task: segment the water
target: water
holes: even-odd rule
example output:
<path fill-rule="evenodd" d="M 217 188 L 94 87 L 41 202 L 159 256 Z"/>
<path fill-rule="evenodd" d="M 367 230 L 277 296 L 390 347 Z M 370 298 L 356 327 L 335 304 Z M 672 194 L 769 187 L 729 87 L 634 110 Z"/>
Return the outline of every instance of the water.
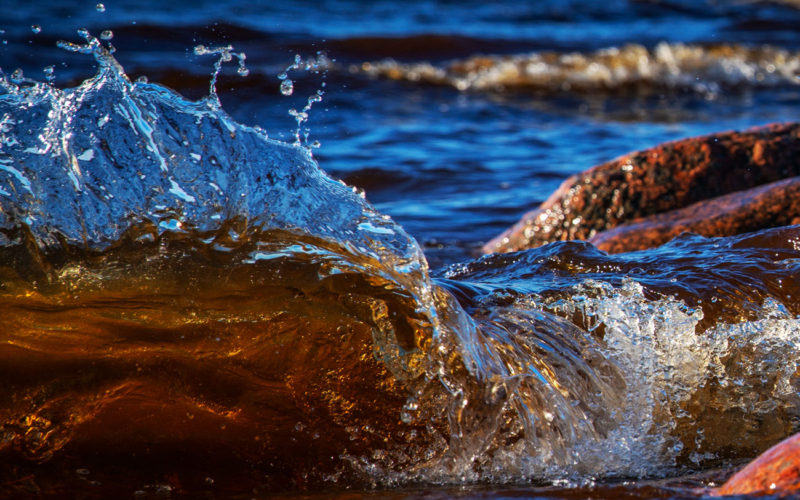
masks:
<path fill-rule="evenodd" d="M 177 495 L 204 492 L 219 496 L 360 492 L 364 496 L 585 496 L 646 498 L 696 495 L 769 446 L 798 430 L 798 228 L 780 228 L 720 240 L 686 235 L 659 249 L 609 256 L 582 242 L 565 242 L 515 254 L 478 257 L 479 247 L 543 200 L 569 175 L 629 151 L 688 136 L 796 118 L 800 11 L 782 3 L 664 2 L 412 3 L 400 10 L 391 2 L 331 2 L 150 4 L 121 2 L 75 7 L 28 1 L 0 14 L 0 287 L 3 375 L 1 456 L 3 494 Z"/>

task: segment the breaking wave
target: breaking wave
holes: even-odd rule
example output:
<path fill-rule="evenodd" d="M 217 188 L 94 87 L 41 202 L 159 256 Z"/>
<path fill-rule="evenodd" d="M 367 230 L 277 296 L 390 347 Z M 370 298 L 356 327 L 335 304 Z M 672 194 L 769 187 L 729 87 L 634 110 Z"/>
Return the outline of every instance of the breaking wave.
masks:
<path fill-rule="evenodd" d="M 356 191 L 322 172 L 307 148 L 269 139 L 264 131 L 235 123 L 220 107 L 214 94 L 195 103 L 158 84 L 131 82 L 106 48 L 86 33 L 86 45 L 70 47 L 95 55 L 99 74 L 71 89 L 2 77 L 0 83 L 0 359 L 6 387 L 2 395 L 0 454 L 6 482 L 29 476 L 42 483 L 71 485 L 67 471 L 87 470 L 110 490 L 129 493 L 159 478 L 178 476 L 187 491 L 201 491 L 209 481 L 236 491 L 424 483 L 590 481 L 600 477 L 644 477 L 714 466 L 764 449 L 796 429 L 800 407 L 796 363 L 800 330 L 795 303 L 800 256 L 797 227 L 720 241 L 689 237 L 657 250 L 611 257 L 586 244 L 566 243 L 514 254 L 490 256 L 452 268 L 432 280 L 418 245 L 403 229 L 370 206 Z M 686 68 L 707 57 L 710 49 L 661 45 L 653 53 L 634 47 L 592 56 L 623 62 L 636 53 L 645 62 L 672 54 Z M 781 54 L 766 48 L 757 59 Z"/>

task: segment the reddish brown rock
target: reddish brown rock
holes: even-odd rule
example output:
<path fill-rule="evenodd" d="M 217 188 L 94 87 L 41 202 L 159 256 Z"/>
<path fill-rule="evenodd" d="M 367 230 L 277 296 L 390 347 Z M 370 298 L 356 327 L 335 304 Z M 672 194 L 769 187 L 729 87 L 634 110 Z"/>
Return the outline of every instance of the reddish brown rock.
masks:
<path fill-rule="evenodd" d="M 800 124 L 771 124 L 743 132 L 727 132 L 666 143 L 645 151 L 635 152 L 571 177 L 537 209 L 525 215 L 520 222 L 484 246 L 484 252 L 505 252 L 540 246 L 553 241 L 575 239 L 587 239 L 625 223 L 660 213 L 683 208 L 697 202 L 800 175 Z"/>
<path fill-rule="evenodd" d="M 800 177 L 791 178 L 695 203 L 687 207 L 636 220 L 599 233 L 588 240 L 597 247 L 607 252 L 612 253 L 645 249 L 665 243 L 684 232 L 693 232 L 707 237 L 731 235 L 754 231 L 764 228 L 796 224 L 800 223 Z"/>
<path fill-rule="evenodd" d="M 717 489 L 713 493 L 720 496 L 733 495 L 784 494 L 800 490 L 800 433 L 791 437 L 772 447 L 731 477 L 724 485 Z"/>

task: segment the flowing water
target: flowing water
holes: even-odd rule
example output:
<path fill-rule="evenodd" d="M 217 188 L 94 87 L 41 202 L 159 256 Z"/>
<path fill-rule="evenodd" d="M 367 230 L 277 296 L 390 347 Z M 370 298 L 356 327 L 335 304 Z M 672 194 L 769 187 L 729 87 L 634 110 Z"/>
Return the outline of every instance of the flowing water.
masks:
<path fill-rule="evenodd" d="M 610 256 L 583 242 L 564 242 L 512 254 L 477 256 L 480 245 L 545 198 L 567 176 L 631 150 L 691 135 L 794 119 L 800 104 L 800 12 L 789 2 L 441 2 L 332 1 L 163 4 L 138 1 L 75 7 L 35 1 L 0 8 L 0 376 L 0 490 L 4 496 L 167 497 L 180 495 L 241 498 L 273 496 L 639 498 L 696 496 L 766 448 L 800 429 L 800 305 L 800 227 L 787 227 L 716 240 L 686 234 L 657 249 Z"/>

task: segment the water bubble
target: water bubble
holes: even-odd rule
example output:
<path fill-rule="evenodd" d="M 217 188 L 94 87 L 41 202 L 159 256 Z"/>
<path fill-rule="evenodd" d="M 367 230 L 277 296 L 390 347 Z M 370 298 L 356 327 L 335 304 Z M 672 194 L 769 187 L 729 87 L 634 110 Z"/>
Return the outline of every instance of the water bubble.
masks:
<path fill-rule="evenodd" d="M 113 30 L 105 30 L 101 32 L 100 37 L 102 39 L 107 41 L 112 39 L 114 35 L 112 31 Z"/>
<path fill-rule="evenodd" d="M 282 95 L 288 96 L 292 95 L 294 90 L 294 86 L 292 81 L 288 79 L 284 79 L 286 80 L 283 80 L 280 86 L 280 91 Z"/>
<path fill-rule="evenodd" d="M 12 82 L 16 83 L 20 83 L 24 80 L 24 76 L 23 71 L 21 68 L 17 68 L 12 72 L 11 77 Z"/>
<path fill-rule="evenodd" d="M 97 12 L 105 12 L 106 8 L 104 4 L 102 3 L 98 3 L 95 8 Z"/>
<path fill-rule="evenodd" d="M 39 34 L 42 30 L 41 26 L 36 24 L 35 24 L 31 26 L 31 31 L 35 34 Z"/>
<path fill-rule="evenodd" d="M 88 40 L 88 39 L 90 36 L 89 30 L 85 28 L 81 28 L 77 30 L 77 34 L 83 38 Z"/>

